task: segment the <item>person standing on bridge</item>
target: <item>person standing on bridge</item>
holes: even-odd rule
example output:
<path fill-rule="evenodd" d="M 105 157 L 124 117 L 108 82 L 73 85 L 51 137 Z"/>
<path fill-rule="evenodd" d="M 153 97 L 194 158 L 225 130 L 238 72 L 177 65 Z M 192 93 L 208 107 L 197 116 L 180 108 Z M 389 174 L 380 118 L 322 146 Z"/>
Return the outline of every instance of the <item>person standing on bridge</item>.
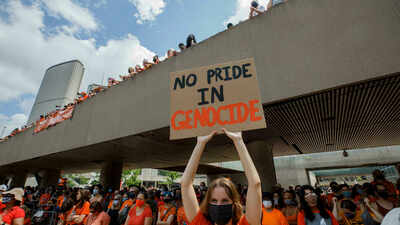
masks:
<path fill-rule="evenodd" d="M 262 198 L 261 193 L 261 182 L 258 173 L 250 156 L 243 140 L 241 132 L 230 132 L 223 128 L 224 133 L 232 140 L 237 151 L 248 181 L 248 193 L 246 199 L 246 211 L 243 216 L 242 206 L 240 202 L 240 196 L 231 180 L 224 178 L 219 178 L 215 180 L 210 184 L 205 197 L 201 204 L 198 203 L 193 185 L 193 181 L 200 161 L 201 156 L 207 144 L 217 132 L 215 131 L 208 136 L 198 136 L 196 146 L 187 165 L 181 181 L 182 196 L 184 208 L 187 218 L 191 225 L 210 225 L 214 224 L 223 225 L 228 224 L 237 225 L 258 225 L 261 221 Z"/>
<path fill-rule="evenodd" d="M 265 12 L 266 11 L 263 5 L 262 7 L 257 1 L 253 1 L 251 2 L 249 18 L 251 19 L 252 18 L 255 16 L 259 15 Z M 269 0 L 271 1 L 273 0 Z"/>

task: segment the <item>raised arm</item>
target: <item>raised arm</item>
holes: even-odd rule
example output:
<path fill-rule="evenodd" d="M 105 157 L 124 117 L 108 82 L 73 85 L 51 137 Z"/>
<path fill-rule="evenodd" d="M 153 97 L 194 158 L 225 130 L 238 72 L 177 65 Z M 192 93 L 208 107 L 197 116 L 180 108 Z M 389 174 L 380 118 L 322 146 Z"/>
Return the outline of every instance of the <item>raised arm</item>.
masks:
<path fill-rule="evenodd" d="M 181 181 L 181 185 L 182 199 L 186 216 L 190 223 L 195 217 L 200 209 L 193 186 L 193 180 L 197 171 L 201 156 L 208 141 L 215 135 L 216 131 L 215 131 L 210 134 L 211 135 L 199 137 L 197 139 L 197 143 L 190 158 L 183 175 Z"/>
<path fill-rule="evenodd" d="M 232 139 L 236 148 L 248 182 L 248 188 L 246 200 L 246 212 L 245 216 L 250 225 L 259 225 L 261 220 L 262 199 L 261 190 L 261 182 L 257 171 L 249 153 L 243 141 L 241 132 L 230 132 L 225 129 L 223 129 L 227 136 Z"/>

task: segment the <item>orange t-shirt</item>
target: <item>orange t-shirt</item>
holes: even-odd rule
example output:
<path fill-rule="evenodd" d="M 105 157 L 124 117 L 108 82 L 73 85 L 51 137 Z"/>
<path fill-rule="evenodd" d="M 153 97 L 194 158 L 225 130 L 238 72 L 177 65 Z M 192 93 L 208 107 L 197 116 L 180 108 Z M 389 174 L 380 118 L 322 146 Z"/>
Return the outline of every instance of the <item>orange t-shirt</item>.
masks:
<path fill-rule="evenodd" d="M 190 224 L 191 225 L 213 225 L 209 220 L 208 221 L 200 210 L 193 220 Z M 249 224 L 245 216 L 242 216 L 237 225 L 249 225 Z"/>
<path fill-rule="evenodd" d="M 75 211 L 75 215 L 83 215 L 87 216 L 85 218 L 80 224 L 85 224 L 85 223 L 87 219 L 87 217 L 90 213 L 90 203 L 86 201 L 81 208 L 76 208 L 76 206 L 75 205 L 73 211 Z M 75 225 L 76 223 L 72 221 L 71 221 L 66 224 L 68 225 Z"/>
<path fill-rule="evenodd" d="M 159 208 L 159 212 L 158 210 L 160 217 L 161 221 L 166 222 L 168 220 L 169 216 L 174 215 L 176 215 L 176 208 L 172 206 L 171 207 L 173 208 L 168 209 L 170 208 L 165 207 L 165 205 L 161 205 Z"/>
<path fill-rule="evenodd" d="M 306 225 L 305 222 L 305 215 L 303 211 L 300 211 L 298 214 L 297 221 L 297 225 Z M 331 219 L 332 225 L 339 225 L 339 224 L 334 216 L 331 212 L 327 210 L 328 214 L 329 214 Z M 319 213 L 319 210 L 315 210 L 317 211 L 313 211 L 313 213 Z"/>
<path fill-rule="evenodd" d="M 264 207 L 262 210 L 262 225 L 288 225 L 287 219 L 285 217 L 282 213 L 282 212 L 277 209 L 274 208 L 271 212 L 268 212 Z"/>
<path fill-rule="evenodd" d="M 61 208 L 65 198 L 64 195 L 60 195 L 57 199 L 57 206 Z"/>
<path fill-rule="evenodd" d="M 129 199 L 125 201 L 124 201 L 120 209 L 120 212 L 126 207 L 130 208 L 134 203 L 133 200 Z"/>
<path fill-rule="evenodd" d="M 51 194 L 46 193 L 44 195 L 43 193 L 40 197 L 40 200 L 39 201 L 40 205 L 48 204 L 48 200 L 49 201 L 51 196 L 49 195 Z"/>
<path fill-rule="evenodd" d="M 187 219 L 184 211 L 184 207 L 180 207 L 178 210 L 177 215 L 177 219 L 178 225 L 187 225 L 189 224 L 188 219 Z"/>
<path fill-rule="evenodd" d="M 139 215 L 136 215 L 136 206 L 130 209 L 128 216 L 129 214 L 129 220 L 127 224 L 130 225 L 144 225 L 144 222 L 146 218 L 152 218 L 152 212 L 150 207 L 149 206 L 145 206 L 145 208 L 143 212 Z"/>

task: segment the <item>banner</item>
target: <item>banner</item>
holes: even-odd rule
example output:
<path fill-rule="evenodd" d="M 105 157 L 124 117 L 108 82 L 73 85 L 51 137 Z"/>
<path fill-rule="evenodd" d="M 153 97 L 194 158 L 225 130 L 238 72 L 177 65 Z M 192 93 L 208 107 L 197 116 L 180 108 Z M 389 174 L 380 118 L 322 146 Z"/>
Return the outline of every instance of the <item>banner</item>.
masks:
<path fill-rule="evenodd" d="M 70 106 L 72 107 L 67 107 L 66 109 L 59 111 L 49 115 L 47 118 L 43 119 L 40 120 L 36 122 L 36 125 L 34 129 L 34 133 L 37 133 L 41 131 L 57 124 L 63 121 L 71 118 L 73 114 L 74 106 Z"/>
<path fill-rule="evenodd" d="M 170 117 L 170 140 L 206 135 L 223 127 L 231 131 L 241 131 L 257 129 L 266 127 L 265 119 L 261 102 L 254 59 L 246 59 L 244 60 L 203 67 L 177 72 L 170 73 L 170 90 L 171 94 Z"/>

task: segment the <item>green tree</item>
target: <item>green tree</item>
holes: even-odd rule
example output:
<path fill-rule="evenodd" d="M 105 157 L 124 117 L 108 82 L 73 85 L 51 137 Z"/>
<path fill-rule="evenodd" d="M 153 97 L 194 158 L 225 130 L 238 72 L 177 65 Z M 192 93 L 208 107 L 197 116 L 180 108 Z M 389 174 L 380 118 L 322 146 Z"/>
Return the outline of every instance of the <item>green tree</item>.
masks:
<path fill-rule="evenodd" d="M 170 188 L 171 186 L 172 185 L 173 185 L 178 178 L 182 176 L 181 175 L 179 172 L 171 171 L 165 171 L 165 175 L 167 176 L 166 184 L 168 184 Z"/>
<path fill-rule="evenodd" d="M 141 173 L 141 169 L 133 169 L 131 170 L 126 170 L 122 172 L 122 178 L 123 184 L 128 185 L 126 186 L 133 185 L 139 185 L 141 184 L 141 180 L 138 179 L 138 177 Z"/>

